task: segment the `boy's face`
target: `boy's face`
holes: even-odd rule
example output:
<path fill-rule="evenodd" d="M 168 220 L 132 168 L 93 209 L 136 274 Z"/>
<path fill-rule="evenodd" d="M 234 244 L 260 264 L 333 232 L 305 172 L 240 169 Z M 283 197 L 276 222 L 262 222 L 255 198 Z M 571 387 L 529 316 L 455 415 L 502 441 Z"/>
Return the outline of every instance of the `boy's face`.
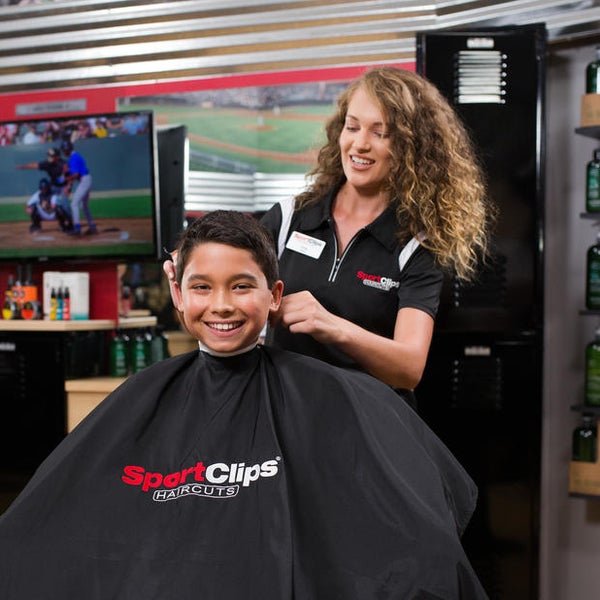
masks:
<path fill-rule="evenodd" d="M 181 287 L 174 283 L 176 307 L 182 313 L 184 324 L 189 332 L 211 350 L 218 352 L 234 352 L 256 343 L 271 311 L 278 310 L 283 290 L 283 283 L 278 280 L 270 290 L 265 276 L 249 251 L 219 243 L 207 242 L 194 247 L 183 273 Z"/>

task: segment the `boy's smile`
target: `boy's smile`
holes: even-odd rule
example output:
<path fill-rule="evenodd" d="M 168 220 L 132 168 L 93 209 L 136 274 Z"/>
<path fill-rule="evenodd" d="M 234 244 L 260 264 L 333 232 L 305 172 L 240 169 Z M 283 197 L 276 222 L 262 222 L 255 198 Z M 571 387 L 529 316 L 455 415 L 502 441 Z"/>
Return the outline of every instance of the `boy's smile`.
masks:
<path fill-rule="evenodd" d="M 207 242 L 200 244 L 194 248 L 184 269 L 181 288 L 178 292 L 177 308 L 182 312 L 184 323 L 189 332 L 208 348 L 216 352 L 234 352 L 255 344 L 267 320 L 270 311 L 278 309 L 284 285 L 279 280 L 270 290 L 265 276 L 249 251 L 219 243 Z"/>

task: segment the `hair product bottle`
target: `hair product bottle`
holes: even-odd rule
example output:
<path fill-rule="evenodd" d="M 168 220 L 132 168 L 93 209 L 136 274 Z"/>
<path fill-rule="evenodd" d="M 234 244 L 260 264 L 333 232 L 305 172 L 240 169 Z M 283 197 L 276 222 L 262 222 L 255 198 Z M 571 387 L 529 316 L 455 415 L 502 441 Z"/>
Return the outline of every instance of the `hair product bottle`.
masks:
<path fill-rule="evenodd" d="M 600 212 L 600 148 L 593 151 L 593 159 L 587 163 L 586 170 L 586 212 Z"/>
<path fill-rule="evenodd" d="M 121 330 L 117 329 L 110 340 L 109 349 L 110 375 L 114 377 L 126 377 L 129 372 L 129 340 L 127 336 L 125 336 Z"/>
<path fill-rule="evenodd" d="M 594 60 L 587 64 L 586 71 L 586 93 L 591 94 L 600 93 L 600 46 L 597 46 L 595 52 L 596 52 L 596 56 Z"/>
<path fill-rule="evenodd" d="M 52 287 L 51 291 L 50 300 L 50 307 L 49 316 L 50 320 L 56 320 L 57 318 L 57 302 L 56 289 Z"/>
<path fill-rule="evenodd" d="M 56 320 L 63 320 L 63 302 L 64 300 L 62 287 L 59 287 L 56 296 Z"/>
<path fill-rule="evenodd" d="M 131 356 L 131 370 L 133 374 L 149 366 L 151 359 L 151 347 L 143 329 L 138 329 L 132 338 L 131 347 L 132 347 Z"/>
<path fill-rule="evenodd" d="M 70 301 L 70 292 L 68 287 L 65 287 L 63 298 L 63 307 L 62 316 L 63 320 L 71 320 Z"/>
<path fill-rule="evenodd" d="M 152 349 L 152 363 L 162 360 L 169 357 L 168 338 L 161 326 L 156 326 L 152 331 L 152 337 L 151 341 Z"/>
<path fill-rule="evenodd" d="M 597 428 L 595 416 L 588 414 L 583 414 L 580 424 L 573 430 L 572 441 L 572 461 L 596 462 L 597 456 Z"/>
<path fill-rule="evenodd" d="M 8 320 L 14 318 L 15 308 L 15 304 L 13 298 L 13 292 L 14 278 L 11 273 L 8 278 L 4 299 L 2 311 L 2 318 Z"/>
<path fill-rule="evenodd" d="M 588 248 L 586 259 L 586 299 L 585 297 L 586 308 L 590 310 L 600 310 L 600 232 L 597 233 L 597 242 Z"/>
<path fill-rule="evenodd" d="M 585 346 L 585 369 L 584 404 L 590 406 L 600 406 L 600 327 L 595 330 L 595 338 Z"/>

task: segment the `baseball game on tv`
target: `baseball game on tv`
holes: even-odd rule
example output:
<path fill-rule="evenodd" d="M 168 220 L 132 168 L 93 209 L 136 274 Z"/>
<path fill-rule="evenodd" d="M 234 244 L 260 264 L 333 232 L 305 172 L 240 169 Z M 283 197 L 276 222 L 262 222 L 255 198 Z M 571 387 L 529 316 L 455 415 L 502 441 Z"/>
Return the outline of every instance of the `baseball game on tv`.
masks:
<path fill-rule="evenodd" d="M 159 257 L 156 137 L 152 111 L 138 111 L 0 122 L 0 175 L 4 183 L 0 193 L 0 260 L 39 260 L 112 258 L 119 259 Z"/>

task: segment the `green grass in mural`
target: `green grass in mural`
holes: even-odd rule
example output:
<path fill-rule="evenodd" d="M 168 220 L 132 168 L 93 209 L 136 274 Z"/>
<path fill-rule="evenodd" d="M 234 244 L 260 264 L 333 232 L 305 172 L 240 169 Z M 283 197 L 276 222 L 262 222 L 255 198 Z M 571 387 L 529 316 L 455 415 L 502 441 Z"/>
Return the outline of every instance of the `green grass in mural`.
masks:
<path fill-rule="evenodd" d="M 131 110 L 148 109 L 154 111 L 157 124 L 185 124 L 188 128 L 190 149 L 251 165 L 261 172 L 282 173 L 304 173 L 312 166 L 302 159 L 303 152 L 320 147 L 325 139 L 324 122 L 333 109 L 330 104 L 286 107 L 277 114 L 272 110 L 261 111 L 245 109 L 212 108 L 185 106 L 171 106 L 160 104 L 137 104 L 126 107 Z M 286 158 L 279 158 L 272 153 L 282 153 Z M 189 167 L 195 168 L 193 161 Z"/>

